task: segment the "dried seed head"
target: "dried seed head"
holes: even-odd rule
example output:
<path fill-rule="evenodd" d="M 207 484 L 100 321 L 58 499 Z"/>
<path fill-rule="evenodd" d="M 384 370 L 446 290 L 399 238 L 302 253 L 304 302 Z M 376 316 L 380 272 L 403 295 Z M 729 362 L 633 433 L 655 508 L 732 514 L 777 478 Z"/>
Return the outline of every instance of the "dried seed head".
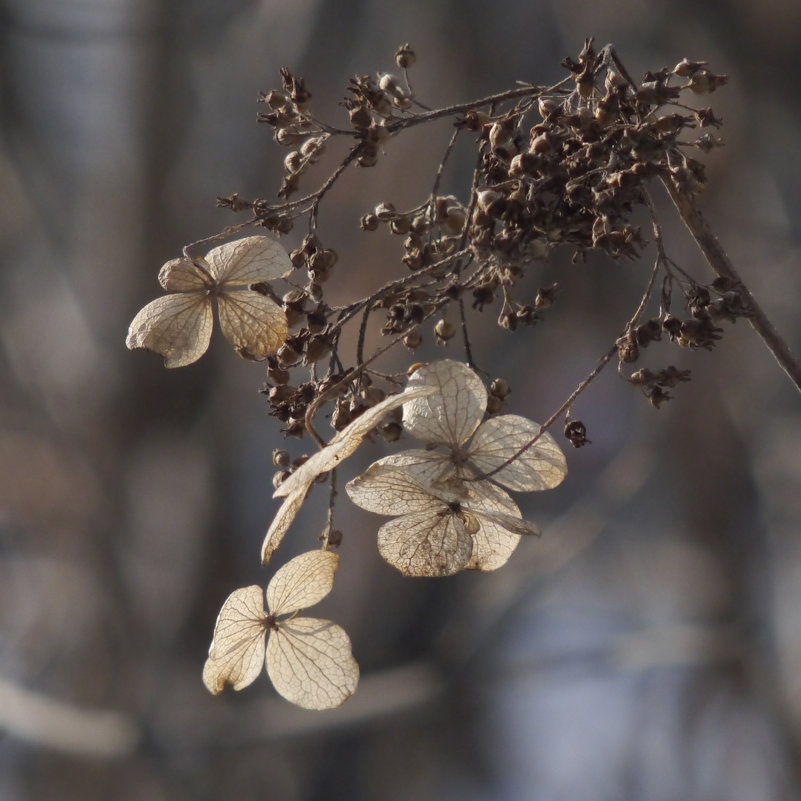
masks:
<path fill-rule="evenodd" d="M 494 395 L 490 395 L 487 399 L 487 412 L 490 416 L 498 413 L 502 410 L 503 404 L 503 399 L 499 397 Z"/>
<path fill-rule="evenodd" d="M 435 326 L 434 331 L 439 341 L 442 343 L 446 342 L 454 336 L 456 332 L 455 325 L 449 320 L 445 318 L 439 320 Z"/>
<path fill-rule="evenodd" d="M 373 120 L 371 113 L 365 106 L 360 105 L 351 109 L 349 113 L 350 122 L 354 127 L 364 129 L 369 128 Z"/>
<path fill-rule="evenodd" d="M 570 420 L 565 423 L 564 434 L 574 448 L 578 448 L 591 443 L 587 438 L 586 433 L 586 426 L 581 420 Z"/>
<path fill-rule="evenodd" d="M 409 44 L 408 42 L 399 47 L 395 54 L 396 63 L 401 69 L 406 69 L 414 65 L 416 61 L 416 55 Z"/>
<path fill-rule="evenodd" d="M 379 224 L 379 219 L 375 214 L 369 213 L 362 216 L 360 220 L 360 228 L 364 231 L 373 231 L 377 229 Z"/>
<path fill-rule="evenodd" d="M 404 336 L 403 341 L 404 346 L 411 350 L 415 350 L 422 342 L 422 337 L 418 329 L 414 328 Z"/>
<path fill-rule="evenodd" d="M 273 465 L 278 468 L 285 469 L 289 467 L 291 462 L 289 452 L 285 449 L 278 448 L 273 451 L 272 456 Z"/>
<path fill-rule="evenodd" d="M 503 378 L 495 378 L 490 387 L 490 393 L 494 396 L 503 399 L 507 397 L 511 391 L 509 383 Z"/>
<path fill-rule="evenodd" d="M 387 222 L 393 220 L 397 215 L 396 209 L 392 203 L 382 202 L 375 207 L 373 214 L 380 222 Z"/>

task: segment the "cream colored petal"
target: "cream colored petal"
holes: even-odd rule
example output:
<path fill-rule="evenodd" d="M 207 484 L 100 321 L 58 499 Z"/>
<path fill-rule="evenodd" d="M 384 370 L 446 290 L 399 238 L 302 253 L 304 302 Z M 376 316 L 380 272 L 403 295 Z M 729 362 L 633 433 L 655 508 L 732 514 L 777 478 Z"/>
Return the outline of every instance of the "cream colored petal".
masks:
<path fill-rule="evenodd" d="M 318 476 L 337 467 L 358 448 L 364 438 L 380 421 L 386 414 L 409 400 L 433 393 L 437 389 L 427 386 L 419 386 L 412 388 L 408 388 L 399 394 L 388 397 L 363 413 L 334 436 L 328 445 L 314 454 L 300 467 L 281 483 L 274 493 L 274 497 L 290 496 L 299 487 L 304 486 L 309 487 Z"/>
<path fill-rule="evenodd" d="M 350 639 L 344 630 L 330 621 L 301 617 L 279 624 L 278 629 L 270 632 L 266 657 L 267 671 L 278 693 L 291 702 L 307 709 L 318 710 L 334 708 L 340 705 L 355 692 L 359 677 L 359 667 L 352 655 Z"/>
<path fill-rule="evenodd" d="M 377 424 L 386 413 L 399 406 L 411 397 L 419 397 L 434 391 L 431 387 L 418 387 L 387 398 L 365 412 L 336 435 L 327 446 L 314 454 L 276 489 L 273 496 L 286 498 L 266 533 L 262 548 L 262 562 L 266 564 L 280 544 L 317 477 L 337 467 L 358 448 L 364 438 Z"/>
<path fill-rule="evenodd" d="M 567 473 L 567 465 L 565 456 L 549 432 L 544 432 L 535 443 L 512 462 L 503 464 L 540 433 L 540 426 L 524 417 L 516 415 L 503 415 L 486 420 L 478 429 L 469 446 L 468 456 L 470 465 L 479 475 L 486 474 L 502 465 L 505 465 L 489 479 L 517 491 L 534 491 L 550 489 L 561 483 Z"/>
<path fill-rule="evenodd" d="M 177 293 L 156 299 L 142 308 L 131 323 L 126 340 L 126 346 L 130 349 L 144 349 L 163 355 L 166 368 L 172 368 L 185 366 L 198 360 L 208 349 L 213 323 L 211 303 L 208 297 L 200 293 Z"/>
<path fill-rule="evenodd" d="M 213 285 L 213 279 L 203 267 L 195 264 L 190 260 L 185 258 L 178 258 L 166 262 L 162 267 L 158 276 L 159 282 L 165 290 L 173 292 L 182 292 L 205 291 Z"/>
<path fill-rule="evenodd" d="M 267 588 L 267 602 L 270 613 L 274 616 L 286 615 L 309 607 L 317 603 L 330 593 L 333 586 L 334 576 L 339 564 L 339 556 L 331 551 L 317 550 L 300 554 L 292 559 L 275 573 Z"/>
<path fill-rule="evenodd" d="M 415 371 L 409 380 L 408 387 L 431 386 L 437 390 L 435 394 L 408 402 L 404 406 L 403 423 L 408 433 L 425 442 L 446 444 L 455 450 L 471 436 L 482 420 L 487 404 L 487 393 L 479 377 L 468 366 L 453 360 L 442 360 L 427 364 Z"/>
<path fill-rule="evenodd" d="M 243 356 L 255 358 L 264 357 L 275 354 L 288 337 L 288 326 L 285 313 L 272 299 L 247 288 L 225 292 L 218 297 L 218 306 L 221 329 L 224 335 Z"/>
<path fill-rule="evenodd" d="M 410 449 L 382 458 L 375 463 L 390 467 L 404 468 L 417 482 L 426 486 L 430 486 L 446 480 L 457 471 L 450 454 L 439 450 Z"/>
<path fill-rule="evenodd" d="M 209 691 L 216 695 L 222 692 L 226 685 L 232 685 L 235 690 L 240 690 L 254 681 L 264 666 L 267 615 L 264 608 L 264 593 L 261 587 L 253 585 L 235 591 L 225 600 L 217 619 L 213 639 L 203 671 L 203 681 Z"/>
<path fill-rule="evenodd" d="M 372 465 L 362 474 L 346 484 L 346 490 L 350 498 L 355 504 L 368 511 L 388 516 L 403 515 L 438 508 L 437 500 L 430 489 L 410 475 L 410 466 L 394 466 L 385 464 L 383 459 Z"/>
<path fill-rule="evenodd" d="M 473 550 L 466 568 L 487 571 L 494 570 L 506 563 L 520 541 L 520 535 L 524 533 L 535 533 L 535 530 L 523 521 L 519 509 L 511 498 L 501 489 L 486 482 L 472 482 L 470 492 L 471 498 L 465 505 L 468 512 L 478 520 L 479 528 L 473 535 Z"/>
<path fill-rule="evenodd" d="M 288 529 L 295 518 L 310 488 L 311 484 L 299 486 L 289 495 L 285 499 L 272 521 L 266 533 L 262 546 L 261 555 L 262 563 L 267 565 L 275 551 L 280 545 Z"/>
<path fill-rule="evenodd" d="M 473 547 L 471 537 L 466 531 L 463 517 L 453 511 L 447 506 L 432 500 L 430 509 L 398 517 L 382 525 L 378 533 L 378 546 L 381 556 L 404 575 L 432 577 L 451 575 L 465 568 L 470 559 Z"/>
<path fill-rule="evenodd" d="M 285 249 L 275 240 L 266 236 L 251 236 L 229 242 L 214 248 L 207 254 L 206 259 L 209 265 L 211 274 L 224 287 L 246 286 L 253 283 L 273 281 L 288 274 L 293 270 L 293 265 Z"/>

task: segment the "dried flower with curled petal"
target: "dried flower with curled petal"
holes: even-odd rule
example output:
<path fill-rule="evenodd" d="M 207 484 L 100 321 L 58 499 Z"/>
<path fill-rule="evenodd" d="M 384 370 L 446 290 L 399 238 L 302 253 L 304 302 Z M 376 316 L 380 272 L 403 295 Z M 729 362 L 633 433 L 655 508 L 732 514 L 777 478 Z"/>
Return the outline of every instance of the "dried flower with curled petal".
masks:
<path fill-rule="evenodd" d="M 345 631 L 330 621 L 297 616 L 298 612 L 320 602 L 331 590 L 340 558 L 330 551 L 318 550 L 300 554 L 278 570 L 267 587 L 266 596 L 261 587 L 254 585 L 236 590 L 225 601 L 216 622 L 214 636 L 203 671 L 203 683 L 216 696 L 229 684 L 237 691 L 253 683 L 264 665 L 278 693 L 291 702 L 305 708 L 318 710 L 337 707 L 356 691 L 360 670 L 352 655 L 350 641 Z"/>
<path fill-rule="evenodd" d="M 311 457 L 275 489 L 274 496 L 285 498 L 266 533 L 262 548 L 262 562 L 266 564 L 279 546 L 312 486 L 319 476 L 336 468 L 357 449 L 369 432 L 373 430 L 385 415 L 408 400 L 433 393 L 435 389 L 429 386 L 409 386 L 401 393 L 388 397 L 367 410 L 337 433 L 327 445 Z"/>
<path fill-rule="evenodd" d="M 409 378 L 408 387 L 431 386 L 438 390 L 433 394 L 410 400 L 404 404 L 403 421 L 404 429 L 413 436 L 427 443 L 427 450 L 409 452 L 435 467 L 436 478 L 442 479 L 454 474 L 470 480 L 491 473 L 491 480 L 513 491 L 539 491 L 553 488 L 559 485 L 567 474 L 566 457 L 550 434 L 540 431 L 539 425 L 519 415 L 501 415 L 482 422 L 487 406 L 487 392 L 480 378 L 468 366 L 453 360 L 442 360 L 422 366 Z M 536 438 L 536 442 L 521 453 L 517 453 Z"/>
<path fill-rule="evenodd" d="M 538 534 L 538 530 L 523 519 L 515 503 L 504 491 L 487 481 L 464 482 L 455 476 L 442 480 L 432 480 L 431 464 L 417 461 L 412 451 L 378 460 L 364 473 L 347 484 L 346 489 L 352 501 L 366 510 L 395 518 L 381 526 L 378 532 L 378 548 L 383 558 L 405 575 L 429 577 L 452 575 L 464 569 L 495 570 L 507 561 L 523 534 Z"/>
<path fill-rule="evenodd" d="M 164 264 L 159 273 L 159 282 L 170 294 L 150 302 L 136 315 L 129 328 L 126 344 L 129 349 L 145 349 L 161 354 L 167 368 L 186 366 L 198 360 L 208 350 L 213 322 L 212 299 L 216 297 L 221 330 L 243 358 L 262 358 L 275 353 L 288 336 L 287 318 L 278 303 L 253 287 L 284 277 L 292 270 L 292 264 L 285 250 L 272 238 L 252 235 L 214 248 L 205 257 L 173 259 Z"/>
<path fill-rule="evenodd" d="M 533 533 L 533 529 L 523 521 L 515 503 L 495 482 L 515 491 L 543 490 L 557 486 L 566 475 L 566 458 L 554 440 L 535 423 L 516 415 L 501 415 L 482 422 L 489 397 L 481 380 L 468 366 L 452 360 L 443 360 L 418 367 L 408 382 L 407 391 L 427 387 L 436 391 L 404 402 L 403 422 L 405 430 L 428 444 L 428 449 L 410 450 L 383 458 L 346 487 L 353 502 L 371 511 L 400 517 L 380 528 L 379 549 L 386 560 L 409 575 L 447 575 L 465 568 L 493 570 L 507 561 L 523 533 Z M 403 499 L 408 498 L 410 506 L 404 508 Z"/>

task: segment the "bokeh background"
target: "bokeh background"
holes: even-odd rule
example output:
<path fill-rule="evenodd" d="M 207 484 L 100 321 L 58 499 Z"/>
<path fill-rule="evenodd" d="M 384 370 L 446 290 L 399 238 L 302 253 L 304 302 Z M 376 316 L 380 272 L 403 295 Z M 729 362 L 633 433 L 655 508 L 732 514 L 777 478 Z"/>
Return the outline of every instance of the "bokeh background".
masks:
<path fill-rule="evenodd" d="M 284 153 L 256 121 L 258 91 L 276 87 L 282 64 L 306 77 L 319 116 L 336 122 L 349 75 L 392 69 L 396 46 L 409 41 L 419 55 L 412 76 L 420 100 L 437 106 L 497 91 L 520 79 L 546 84 L 563 76 L 558 62 L 578 53 L 586 36 L 613 43 L 634 77 L 689 56 L 730 75 L 730 84 L 711 97 L 728 144 L 706 157 L 710 181 L 701 205 L 742 275 L 797 353 L 801 352 L 801 94 L 801 6 L 793 0 L 764 1 L 415 0 L 404 3 L 304 0 L 6 0 L 0 19 L 2 138 L 0 145 L 0 798 L 4 801 L 271 799 L 422 799 L 770 801 L 801 798 L 801 399 L 744 321 L 729 327 L 717 351 L 687 354 L 666 343 L 649 348 L 645 364 L 691 368 L 695 379 L 657 412 L 610 368 L 575 405 L 593 444 L 568 453 L 570 476 L 552 493 L 520 497 L 523 512 L 545 528 L 542 540 L 524 542 L 503 571 L 432 581 L 401 579 L 375 552 L 376 519 L 340 500 L 337 522 L 346 533 L 336 591 L 318 608 L 348 629 L 363 673 L 359 693 L 330 714 L 303 712 L 278 699 L 265 676 L 241 693 L 209 696 L 199 678 L 218 608 L 231 589 L 270 578 L 257 559 L 263 533 L 273 513 L 271 451 L 283 441 L 261 395 L 264 367 L 238 360 L 218 337 L 198 365 L 166 372 L 157 357 L 124 349 L 125 332 L 136 310 L 159 293 L 156 270 L 184 246 L 238 220 L 214 206 L 217 195 L 273 196 Z M 565 292 L 545 323 L 512 338 L 488 316 L 472 320 L 476 361 L 513 384 L 507 410 L 544 420 L 591 369 L 631 315 L 650 271 L 650 254 L 638 263 L 576 265 L 558 256 L 532 279 L 543 285 L 557 279 Z M 450 132 L 448 123 L 391 142 L 375 171 L 350 171 L 321 209 L 322 236 L 341 255 L 331 299 L 395 273 L 399 246 L 383 232 L 360 234 L 357 218 L 383 199 L 408 208 L 424 199 Z M 321 491 L 295 524 L 281 556 L 312 547 L 325 520 Z M 702 260 L 658 193 L 672 257 L 704 277 Z M 445 188 L 456 191 L 469 184 L 471 158 L 456 155 Z M 427 342 L 416 358 L 461 355 L 454 341 L 446 352 Z M 349 472 L 385 452 L 369 443 Z"/>

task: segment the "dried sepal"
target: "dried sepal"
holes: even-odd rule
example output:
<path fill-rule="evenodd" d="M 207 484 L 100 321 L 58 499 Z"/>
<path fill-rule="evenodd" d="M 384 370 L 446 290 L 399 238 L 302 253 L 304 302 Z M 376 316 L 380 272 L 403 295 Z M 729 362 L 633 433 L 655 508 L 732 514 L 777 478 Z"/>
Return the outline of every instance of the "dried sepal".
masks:
<path fill-rule="evenodd" d="M 350 640 L 342 628 L 329 621 L 296 616 L 298 612 L 321 601 L 331 590 L 339 559 L 336 554 L 324 549 L 300 554 L 278 570 L 269 584 L 265 595 L 261 588 L 255 585 L 234 591 L 223 604 L 215 628 L 214 636 L 203 672 L 204 685 L 216 696 L 229 684 L 237 691 L 253 682 L 265 665 L 276 690 L 286 699 L 304 708 L 319 710 L 337 707 L 354 692 L 358 683 L 359 668 L 352 656 Z"/>
<path fill-rule="evenodd" d="M 451 575 L 465 569 L 494 570 L 507 561 L 523 534 L 538 534 L 537 530 L 523 520 L 513 500 L 501 490 L 486 482 L 462 482 L 457 479 L 432 480 L 431 465 L 415 459 L 414 455 L 398 454 L 375 462 L 367 471 L 347 484 L 346 489 L 352 501 L 366 510 L 394 517 L 378 529 L 378 547 L 383 559 L 406 575 L 431 577 Z"/>
<path fill-rule="evenodd" d="M 315 480 L 321 475 L 337 467 L 356 450 L 367 435 L 380 421 L 383 416 L 407 401 L 423 397 L 436 391 L 432 386 L 408 386 L 403 392 L 389 397 L 367 410 L 337 433 L 326 447 L 314 454 L 275 490 L 274 497 L 284 497 L 285 501 L 276 514 L 265 536 L 261 554 L 262 562 L 266 564 L 281 542 Z"/>
<path fill-rule="evenodd" d="M 273 239 L 263 236 L 253 236 L 226 243 L 209 251 L 205 258 L 181 258 L 168 261 L 159 272 L 159 281 L 164 289 L 173 294 L 154 300 L 141 309 L 130 325 L 126 341 L 128 349 L 145 349 L 161 354 L 167 368 L 186 366 L 198 360 L 208 349 L 212 327 L 212 298 L 216 296 L 222 333 L 244 358 L 262 358 L 275 353 L 288 336 L 288 329 L 285 314 L 273 299 L 253 289 L 251 285 L 264 285 L 289 273 L 292 268 L 287 252 Z"/>

